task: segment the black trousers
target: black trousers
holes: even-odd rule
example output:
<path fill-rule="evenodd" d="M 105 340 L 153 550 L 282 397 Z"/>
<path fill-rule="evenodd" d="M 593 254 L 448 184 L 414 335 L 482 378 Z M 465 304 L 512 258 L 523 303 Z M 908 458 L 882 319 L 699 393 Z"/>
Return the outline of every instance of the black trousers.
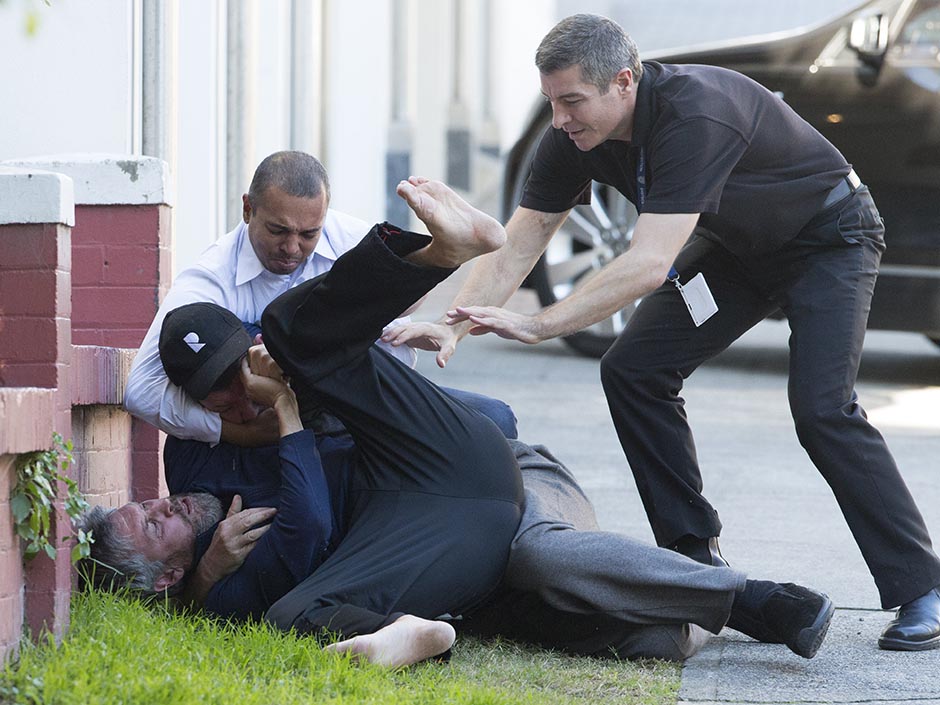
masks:
<path fill-rule="evenodd" d="M 680 394 L 684 381 L 693 371 L 779 307 L 790 324 L 789 401 L 799 440 L 832 489 L 879 589 L 882 605 L 887 608 L 908 602 L 940 584 L 940 565 L 922 518 L 880 433 L 869 423 L 854 390 L 869 310 L 884 242 L 882 221 L 865 188 L 814 218 L 795 240 L 771 255 L 739 258 L 711 240 L 695 235 L 675 263 L 684 281 L 702 271 L 720 309 L 716 315 L 696 329 L 678 292 L 668 283 L 643 300 L 628 326 L 602 360 L 601 374 L 611 413 L 658 543 L 667 547 L 683 536 L 716 537 L 722 528 L 716 511 L 704 497 L 694 443 Z"/>
<path fill-rule="evenodd" d="M 269 305 L 261 318 L 267 348 L 291 379 L 302 411 L 314 405 L 324 407 L 341 420 L 354 438 L 358 455 L 350 495 L 349 530 L 334 553 L 309 577 L 271 607 L 265 617 L 280 628 L 311 632 L 327 630 L 346 636 L 373 632 L 405 613 L 428 618 L 459 614 L 479 604 L 499 583 L 521 515 L 523 492 L 517 462 L 504 436 L 493 422 L 450 397 L 416 372 L 372 345 L 384 326 L 453 271 L 417 266 L 401 258 L 426 244 L 430 238 L 377 226 L 358 246 L 340 258 L 329 272 L 284 294 Z"/>

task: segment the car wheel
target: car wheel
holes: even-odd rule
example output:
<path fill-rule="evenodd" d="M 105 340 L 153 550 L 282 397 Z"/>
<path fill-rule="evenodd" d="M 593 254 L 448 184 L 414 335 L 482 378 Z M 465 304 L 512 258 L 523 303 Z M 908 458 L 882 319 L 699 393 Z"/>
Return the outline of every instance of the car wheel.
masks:
<path fill-rule="evenodd" d="M 529 281 L 537 293 L 541 306 L 546 307 L 568 296 L 608 262 L 629 248 L 637 218 L 637 210 L 623 195 L 611 187 L 594 182 L 592 186 L 592 201 L 590 205 L 576 207 L 556 234 L 532 271 Z M 639 302 L 635 302 L 606 319 L 564 338 L 565 342 L 578 352 L 593 357 L 602 357 L 626 324 Z M 519 170 L 520 175 L 515 190 L 515 204 L 520 202 L 524 186 L 538 143 L 537 138 L 529 148 Z"/>

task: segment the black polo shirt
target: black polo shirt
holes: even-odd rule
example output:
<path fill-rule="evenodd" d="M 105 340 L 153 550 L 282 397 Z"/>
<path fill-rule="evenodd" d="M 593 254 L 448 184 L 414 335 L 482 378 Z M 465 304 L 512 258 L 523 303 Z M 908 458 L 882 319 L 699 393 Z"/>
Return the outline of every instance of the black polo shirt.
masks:
<path fill-rule="evenodd" d="M 637 206 L 637 166 L 641 147 L 645 151 L 647 193 L 642 211 L 653 213 L 702 213 L 699 224 L 709 230 L 713 238 L 735 254 L 750 255 L 769 253 L 794 237 L 821 208 L 828 193 L 851 169 L 839 151 L 779 98 L 748 77 L 730 70 L 702 65 L 672 65 L 644 61 L 644 73 L 638 85 L 632 142 L 609 140 L 587 152 L 581 152 L 563 131 L 549 127 L 540 142 L 520 205 L 544 212 L 560 212 L 590 201 L 590 180 L 612 185 Z"/>

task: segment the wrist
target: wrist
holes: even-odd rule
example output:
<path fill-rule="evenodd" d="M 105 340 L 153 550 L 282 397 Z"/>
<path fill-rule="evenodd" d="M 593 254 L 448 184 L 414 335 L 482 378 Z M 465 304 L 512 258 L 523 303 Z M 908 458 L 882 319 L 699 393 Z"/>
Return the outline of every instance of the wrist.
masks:
<path fill-rule="evenodd" d="M 552 321 L 551 308 L 547 308 L 532 316 L 531 319 L 530 333 L 535 339 L 534 343 L 541 342 L 548 339 L 556 337 L 562 333 L 553 331 L 554 322 Z"/>

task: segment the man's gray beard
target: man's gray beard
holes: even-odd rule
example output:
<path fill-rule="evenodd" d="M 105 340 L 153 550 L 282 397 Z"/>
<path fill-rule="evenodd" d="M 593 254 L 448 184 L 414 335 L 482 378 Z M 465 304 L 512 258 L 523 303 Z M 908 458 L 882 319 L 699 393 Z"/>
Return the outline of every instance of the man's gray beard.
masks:
<path fill-rule="evenodd" d="M 193 516 L 189 517 L 182 515 L 191 525 L 196 536 L 211 528 L 223 518 L 224 514 L 221 502 L 218 498 L 209 493 L 187 493 L 175 495 L 171 497 L 178 508 L 180 499 L 187 498 L 191 502 L 193 509 Z"/>

